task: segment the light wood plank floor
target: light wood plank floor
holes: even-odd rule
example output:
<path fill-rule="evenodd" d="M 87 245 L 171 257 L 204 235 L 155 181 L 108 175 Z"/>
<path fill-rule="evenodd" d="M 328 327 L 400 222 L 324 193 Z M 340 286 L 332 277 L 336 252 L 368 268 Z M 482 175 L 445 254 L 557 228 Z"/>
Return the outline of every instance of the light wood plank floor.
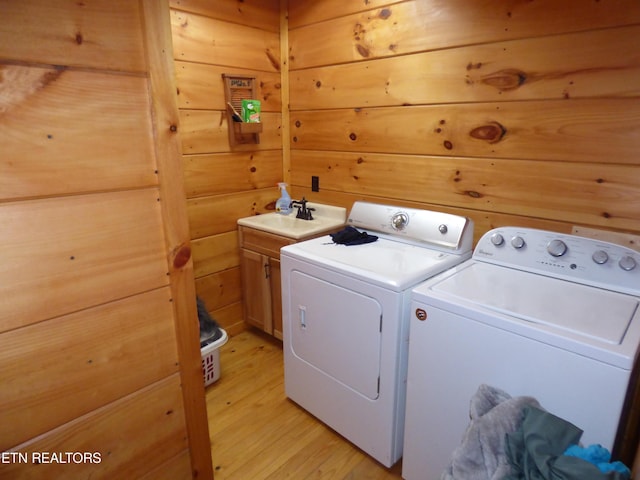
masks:
<path fill-rule="evenodd" d="M 350 480 L 370 479 L 375 480 L 401 479 L 401 461 L 389 470 L 381 465 L 285 397 L 283 378 L 283 355 L 281 343 L 257 331 L 249 330 L 233 337 L 220 350 L 221 379 L 207 388 L 206 392 L 215 480 L 305 479 Z"/>

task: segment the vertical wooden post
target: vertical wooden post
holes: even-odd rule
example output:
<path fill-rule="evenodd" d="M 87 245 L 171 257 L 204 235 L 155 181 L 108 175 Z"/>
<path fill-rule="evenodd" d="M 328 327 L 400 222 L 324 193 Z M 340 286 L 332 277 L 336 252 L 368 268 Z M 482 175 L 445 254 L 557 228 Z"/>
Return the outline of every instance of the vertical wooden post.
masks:
<path fill-rule="evenodd" d="M 158 173 L 168 258 L 170 280 L 176 326 L 176 333 L 185 412 L 193 478 L 212 479 L 213 473 L 203 379 L 201 365 L 195 284 L 191 254 L 185 192 L 183 183 L 182 154 L 178 132 L 179 114 L 177 105 L 170 19 L 169 0 L 141 0 L 144 22 L 144 32 L 153 109 Z"/>
<path fill-rule="evenodd" d="M 290 153 L 290 128 L 289 124 L 290 120 L 289 109 L 289 54 L 288 31 L 288 0 L 280 0 L 280 34 L 281 68 L 280 72 L 281 76 L 281 104 L 282 126 L 283 175 L 283 181 L 289 184 L 291 179 L 290 170 L 291 166 Z"/>

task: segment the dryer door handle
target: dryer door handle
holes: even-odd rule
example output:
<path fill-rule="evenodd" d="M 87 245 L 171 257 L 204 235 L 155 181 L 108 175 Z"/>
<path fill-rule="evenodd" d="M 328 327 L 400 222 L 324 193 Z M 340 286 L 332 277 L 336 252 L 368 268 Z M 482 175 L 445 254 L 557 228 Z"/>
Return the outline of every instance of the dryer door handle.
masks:
<path fill-rule="evenodd" d="M 300 326 L 302 329 L 306 329 L 307 325 L 306 324 L 306 308 L 305 306 L 299 305 L 299 316 Z"/>

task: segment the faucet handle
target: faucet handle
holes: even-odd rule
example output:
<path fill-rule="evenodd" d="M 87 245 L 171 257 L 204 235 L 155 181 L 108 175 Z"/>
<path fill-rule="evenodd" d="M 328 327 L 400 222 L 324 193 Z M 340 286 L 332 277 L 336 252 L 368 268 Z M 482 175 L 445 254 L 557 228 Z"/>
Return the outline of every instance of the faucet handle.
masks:
<path fill-rule="evenodd" d="M 309 207 L 307 207 L 306 210 L 306 214 L 305 219 L 308 220 L 313 220 L 312 211 L 315 211 L 315 208 Z"/>

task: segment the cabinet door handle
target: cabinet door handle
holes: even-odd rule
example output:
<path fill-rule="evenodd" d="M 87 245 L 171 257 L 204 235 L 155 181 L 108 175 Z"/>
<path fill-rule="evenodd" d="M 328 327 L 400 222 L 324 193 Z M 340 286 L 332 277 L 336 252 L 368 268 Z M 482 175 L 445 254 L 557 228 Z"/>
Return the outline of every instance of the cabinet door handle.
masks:
<path fill-rule="evenodd" d="M 265 279 L 268 279 L 270 276 L 270 265 L 267 263 L 264 264 Z"/>

